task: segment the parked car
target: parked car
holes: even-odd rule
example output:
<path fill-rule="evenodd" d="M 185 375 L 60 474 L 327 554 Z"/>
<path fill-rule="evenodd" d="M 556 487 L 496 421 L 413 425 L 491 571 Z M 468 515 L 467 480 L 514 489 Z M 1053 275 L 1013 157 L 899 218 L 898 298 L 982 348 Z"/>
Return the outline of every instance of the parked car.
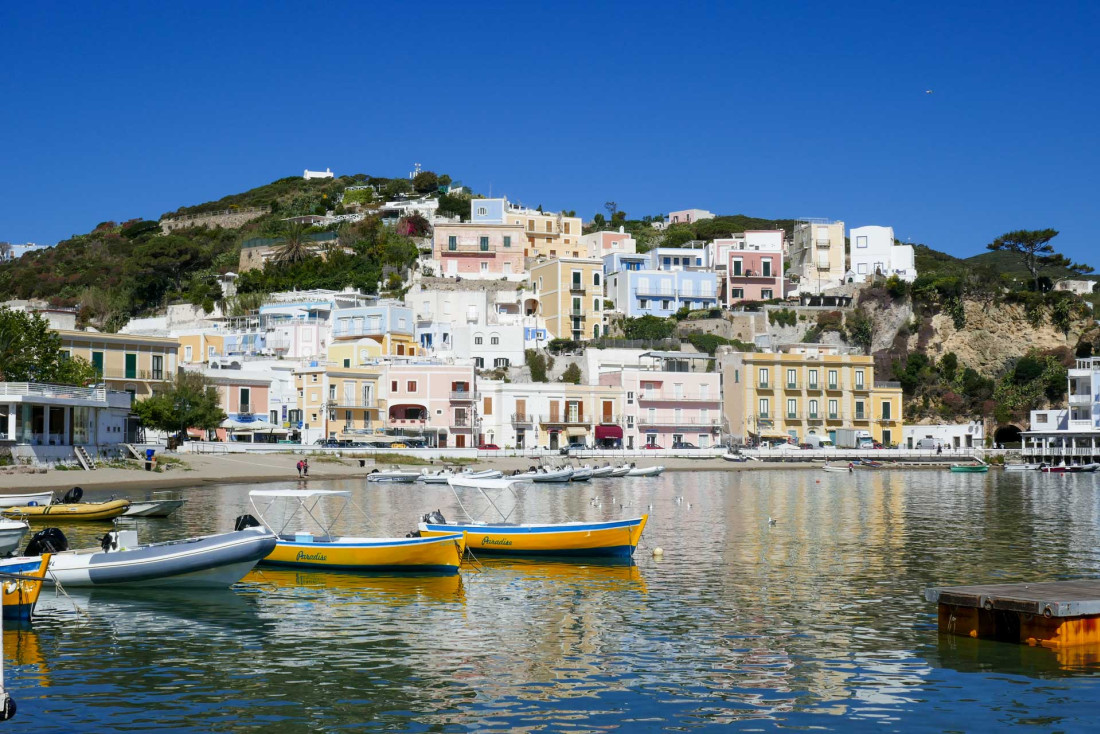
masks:
<path fill-rule="evenodd" d="M 490 443 L 483 443 L 478 445 L 478 450 L 487 451 L 492 451 L 499 450 L 500 447 L 498 445 Z"/>
<path fill-rule="evenodd" d="M 584 442 L 575 442 L 569 444 L 561 449 L 559 453 L 562 455 L 568 455 L 570 451 L 582 451 L 589 450 L 589 448 Z"/>
<path fill-rule="evenodd" d="M 673 442 L 672 449 L 697 449 L 698 447 L 694 444 L 690 442 L 682 441 Z"/>
<path fill-rule="evenodd" d="M 655 444 L 646 444 L 644 448 L 647 449 L 663 449 L 663 447 L 659 445 Z"/>

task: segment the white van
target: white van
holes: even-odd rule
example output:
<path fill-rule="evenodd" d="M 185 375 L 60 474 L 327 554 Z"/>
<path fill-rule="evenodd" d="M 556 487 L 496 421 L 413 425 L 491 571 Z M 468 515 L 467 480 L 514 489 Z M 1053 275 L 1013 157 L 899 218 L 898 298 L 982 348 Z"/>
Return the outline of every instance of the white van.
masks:
<path fill-rule="evenodd" d="M 812 434 L 806 436 L 805 443 L 810 449 L 836 449 L 835 445 L 828 437 L 824 437 Z"/>
<path fill-rule="evenodd" d="M 935 450 L 939 444 L 937 440 L 931 437 L 920 438 L 915 444 L 913 448 L 920 450 Z"/>

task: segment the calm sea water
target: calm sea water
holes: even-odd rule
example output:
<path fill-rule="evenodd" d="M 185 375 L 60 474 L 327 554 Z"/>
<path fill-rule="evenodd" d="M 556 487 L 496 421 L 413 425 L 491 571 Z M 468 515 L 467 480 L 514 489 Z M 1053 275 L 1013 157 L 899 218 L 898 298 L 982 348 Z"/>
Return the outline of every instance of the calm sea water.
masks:
<path fill-rule="evenodd" d="M 1100 650 L 1052 651 L 940 636 L 922 590 L 928 585 L 1005 580 L 1044 580 L 1100 575 L 1098 477 L 870 471 L 850 475 L 800 471 L 674 473 L 656 479 L 595 481 L 587 485 L 523 489 L 514 516 L 521 520 L 611 519 L 651 512 L 634 567 L 489 561 L 454 578 L 386 578 L 262 571 L 229 591 L 196 595 L 122 592 L 44 596 L 32 626 L 3 632 L 7 685 L 20 707 L 9 731 L 226 731 L 253 728 L 278 731 L 664 731 L 814 729 L 846 731 L 992 730 L 1095 731 L 1100 724 Z M 371 520 L 349 515 L 344 528 L 404 534 L 427 509 L 459 514 L 448 488 L 314 481 L 311 486 L 350 489 Z M 178 518 L 131 522 L 149 540 L 229 529 L 254 484 L 195 487 Z"/>

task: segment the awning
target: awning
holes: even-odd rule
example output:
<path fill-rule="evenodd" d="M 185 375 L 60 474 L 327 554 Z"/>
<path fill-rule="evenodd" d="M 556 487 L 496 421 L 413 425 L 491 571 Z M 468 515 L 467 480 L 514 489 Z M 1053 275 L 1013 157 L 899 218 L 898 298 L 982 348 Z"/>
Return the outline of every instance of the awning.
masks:
<path fill-rule="evenodd" d="M 258 432 L 271 430 L 282 431 L 285 430 L 265 420 L 241 421 L 230 418 L 228 418 L 219 425 L 223 428 L 241 432 Z"/>
<path fill-rule="evenodd" d="M 579 427 L 569 427 L 566 432 L 567 436 L 573 437 L 576 436 L 586 436 L 588 432 L 587 428 Z"/>
<path fill-rule="evenodd" d="M 606 439 L 622 439 L 624 434 L 621 426 L 613 425 L 601 425 L 595 427 L 595 437 L 597 440 Z"/>

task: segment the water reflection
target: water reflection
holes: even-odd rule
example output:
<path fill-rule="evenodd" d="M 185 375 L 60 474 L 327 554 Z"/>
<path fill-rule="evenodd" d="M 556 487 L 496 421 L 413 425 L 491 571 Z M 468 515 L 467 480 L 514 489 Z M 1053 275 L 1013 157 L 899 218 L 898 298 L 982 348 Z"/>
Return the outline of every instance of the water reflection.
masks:
<path fill-rule="evenodd" d="M 75 598 L 83 613 L 63 597 L 44 599 L 29 638 L 4 638 L 11 682 L 22 707 L 15 729 L 228 729 L 259 725 L 289 730 L 363 728 L 509 731 L 547 729 L 685 730 L 748 722 L 755 728 L 976 729 L 1011 725 L 1084 728 L 1093 715 L 1100 650 L 1080 647 L 1061 652 L 940 636 L 922 589 L 933 584 L 1066 578 L 1098 574 L 1099 478 L 1094 475 L 984 474 L 878 470 L 844 474 L 804 471 L 670 473 L 648 481 L 600 480 L 576 487 L 521 487 L 512 514 L 519 521 L 608 520 L 651 513 L 635 563 L 617 566 L 492 559 L 452 577 L 385 577 L 261 570 L 223 597 L 171 599 L 96 593 Z M 428 509 L 458 517 L 458 503 L 447 487 L 367 486 L 361 481 L 322 483 L 325 488 L 349 489 L 367 516 L 347 515 L 339 532 L 402 534 Z M 248 485 L 196 486 L 178 517 L 137 525 L 144 540 L 221 531 L 248 508 Z M 9 645 L 24 646 L 14 660 Z"/>

